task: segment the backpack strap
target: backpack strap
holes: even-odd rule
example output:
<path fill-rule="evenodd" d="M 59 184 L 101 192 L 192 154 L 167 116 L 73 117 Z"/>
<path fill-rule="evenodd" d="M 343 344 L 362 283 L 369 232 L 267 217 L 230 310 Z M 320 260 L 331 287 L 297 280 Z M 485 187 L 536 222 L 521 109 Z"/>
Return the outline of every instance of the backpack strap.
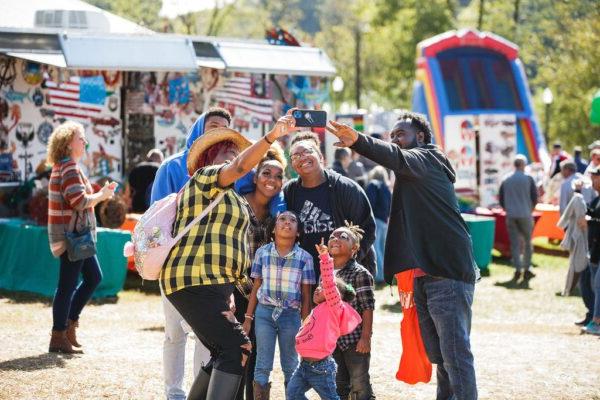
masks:
<path fill-rule="evenodd" d="M 227 191 L 223 190 L 217 196 L 201 213 L 201 214 L 196 217 L 184 228 L 181 231 L 174 239 L 174 243 L 178 242 L 182 237 L 190 231 L 192 227 L 196 224 L 212 210 L 221 200 L 224 196 Z"/>

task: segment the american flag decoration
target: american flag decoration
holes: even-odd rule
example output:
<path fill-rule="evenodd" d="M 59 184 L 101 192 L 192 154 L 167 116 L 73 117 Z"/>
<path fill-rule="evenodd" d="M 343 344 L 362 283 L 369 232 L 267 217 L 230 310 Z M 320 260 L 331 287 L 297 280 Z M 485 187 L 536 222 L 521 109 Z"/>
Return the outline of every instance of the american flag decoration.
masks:
<path fill-rule="evenodd" d="M 242 109 L 246 113 L 257 119 L 258 121 L 266 123 L 272 122 L 273 104 L 273 100 L 269 98 L 258 97 L 253 88 L 254 82 L 250 76 L 235 76 L 226 80 L 224 84 L 213 92 L 213 99 L 220 103 L 223 107 L 231 106 Z"/>
<path fill-rule="evenodd" d="M 66 82 L 55 82 L 47 80 L 45 83 L 49 91 L 48 94 L 49 108 L 54 111 L 56 117 L 64 117 L 79 120 L 88 121 L 94 118 L 99 118 L 103 112 L 106 93 L 102 94 L 102 90 L 96 82 L 90 82 L 89 78 L 82 78 L 78 77 L 72 77 Z M 90 97 L 90 89 L 92 94 Z"/>

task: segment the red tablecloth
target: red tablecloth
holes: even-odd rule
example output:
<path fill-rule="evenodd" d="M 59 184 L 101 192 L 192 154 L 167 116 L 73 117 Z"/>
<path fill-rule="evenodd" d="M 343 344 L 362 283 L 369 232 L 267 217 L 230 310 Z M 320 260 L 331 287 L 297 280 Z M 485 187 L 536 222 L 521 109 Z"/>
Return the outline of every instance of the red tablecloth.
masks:
<path fill-rule="evenodd" d="M 496 221 L 495 226 L 494 248 L 501 253 L 501 256 L 507 258 L 511 256 L 510 243 L 506 222 L 506 214 L 504 210 L 500 208 L 489 209 L 482 207 L 476 207 L 476 215 L 489 216 L 494 217 Z M 537 209 L 532 214 L 534 221 L 535 226 L 542 216 L 542 213 L 538 212 Z"/>

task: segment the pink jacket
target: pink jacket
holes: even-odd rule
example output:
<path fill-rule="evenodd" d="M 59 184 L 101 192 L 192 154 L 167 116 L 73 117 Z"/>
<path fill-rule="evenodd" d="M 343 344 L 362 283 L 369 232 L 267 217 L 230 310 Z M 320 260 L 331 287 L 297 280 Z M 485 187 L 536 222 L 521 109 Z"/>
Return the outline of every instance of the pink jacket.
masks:
<path fill-rule="evenodd" d="M 361 323 L 361 316 L 347 303 L 342 301 L 334 280 L 333 267 L 333 260 L 328 254 L 320 255 L 320 263 L 322 286 L 326 301 L 316 306 L 305 320 L 296 337 L 296 351 L 302 357 L 321 359 L 325 358 L 332 354 L 335 349 L 338 338 L 351 332 Z"/>

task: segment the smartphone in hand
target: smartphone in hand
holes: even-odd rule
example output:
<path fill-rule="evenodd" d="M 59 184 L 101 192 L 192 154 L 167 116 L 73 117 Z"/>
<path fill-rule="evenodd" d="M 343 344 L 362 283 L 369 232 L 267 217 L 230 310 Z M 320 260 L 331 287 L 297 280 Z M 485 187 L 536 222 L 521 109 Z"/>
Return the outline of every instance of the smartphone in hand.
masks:
<path fill-rule="evenodd" d="M 325 127 L 327 122 L 327 112 L 320 110 L 295 110 L 292 114 L 296 122 L 296 127 Z"/>

